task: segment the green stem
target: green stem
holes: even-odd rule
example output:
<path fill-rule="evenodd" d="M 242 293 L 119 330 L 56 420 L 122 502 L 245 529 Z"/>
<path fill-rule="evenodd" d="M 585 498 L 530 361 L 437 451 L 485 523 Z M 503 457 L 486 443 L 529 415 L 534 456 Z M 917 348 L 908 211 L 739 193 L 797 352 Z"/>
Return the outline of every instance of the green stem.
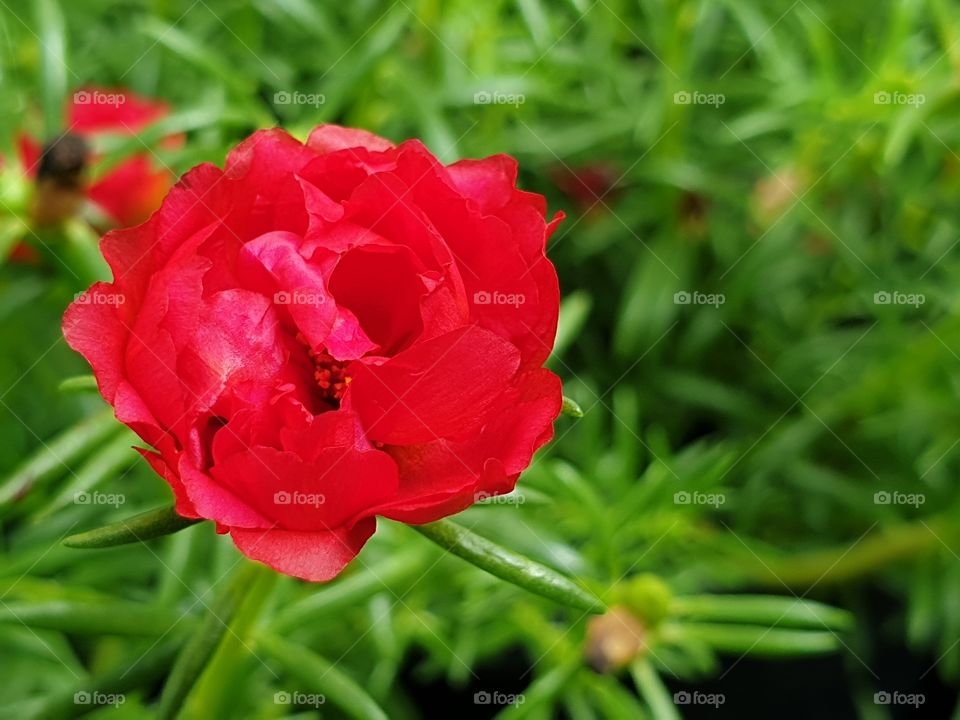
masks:
<path fill-rule="evenodd" d="M 198 523 L 203 519 L 185 518 L 177 514 L 172 505 L 143 513 L 119 522 L 89 531 L 69 536 L 62 542 L 68 547 L 80 549 L 103 548 L 143 541 L 177 532 Z"/>
<path fill-rule="evenodd" d="M 663 683 L 656 670 L 648 660 L 637 660 L 630 665 L 630 672 L 638 690 L 650 708 L 651 714 L 654 720 L 680 720 L 680 716 L 669 690 Z"/>
<path fill-rule="evenodd" d="M 697 621 L 747 623 L 796 628 L 847 630 L 853 625 L 853 618 L 850 613 L 816 602 L 793 597 L 733 594 L 735 595 L 703 595 L 678 597 L 673 600 L 670 610 L 674 617 Z"/>
<path fill-rule="evenodd" d="M 319 701 L 325 703 L 327 698 L 345 712 L 347 716 L 359 720 L 387 720 L 388 716 L 374 699 L 346 673 L 336 667 L 333 663 L 310 650 L 282 639 L 274 635 L 264 634 L 258 638 L 257 645 L 268 653 L 280 663 L 289 674 L 312 689 L 320 691 Z"/>
<path fill-rule="evenodd" d="M 234 575 L 214 600 L 200 626 L 180 653 L 171 670 L 161 696 L 157 717 L 161 720 L 171 720 L 177 716 L 191 690 L 199 678 L 224 636 L 228 631 L 249 590 L 262 572 L 268 572 L 262 565 L 246 563 Z"/>
<path fill-rule="evenodd" d="M 593 613 L 603 613 L 606 609 L 601 600 L 566 577 L 554 570 L 500 546 L 448 520 L 440 521 L 411 527 L 446 550 L 501 579 L 566 606 Z"/>
<path fill-rule="evenodd" d="M 784 585 L 807 589 L 814 584 L 820 586 L 843 583 L 883 570 L 893 563 L 911 559 L 934 548 L 957 532 L 943 518 L 937 517 L 928 520 L 884 530 L 863 539 L 853 546 L 849 545 L 801 554 L 781 559 L 765 560 L 762 565 L 750 572 L 756 579 L 768 585 L 780 587 Z"/>
<path fill-rule="evenodd" d="M 833 632 L 772 628 L 759 625 L 743 625 L 685 622 L 681 624 L 664 625 L 664 637 L 678 634 L 694 638 L 706 644 L 719 653 L 734 655 L 748 655 L 762 657 L 791 657 L 831 653 L 841 647 L 839 637 Z"/>

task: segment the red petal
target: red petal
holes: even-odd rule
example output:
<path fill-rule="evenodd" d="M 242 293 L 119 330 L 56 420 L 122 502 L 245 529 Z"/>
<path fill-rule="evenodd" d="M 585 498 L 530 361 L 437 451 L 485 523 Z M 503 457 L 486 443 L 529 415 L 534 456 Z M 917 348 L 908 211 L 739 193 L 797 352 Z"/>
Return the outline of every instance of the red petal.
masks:
<path fill-rule="evenodd" d="M 212 473 L 219 486 L 229 491 L 230 497 L 242 498 L 243 502 L 280 529 L 295 531 L 331 530 L 350 523 L 359 517 L 369 515 L 368 509 L 386 501 L 395 495 L 398 487 L 398 473 L 395 461 L 384 452 L 375 450 L 361 452 L 353 447 L 326 447 L 318 454 L 316 462 L 308 463 L 294 453 L 263 447 L 256 447 L 232 456 L 214 466 Z M 220 514 L 212 514 L 213 518 L 228 524 L 246 524 L 223 519 Z"/>
<path fill-rule="evenodd" d="M 514 195 L 517 176 L 517 163 L 515 159 L 505 154 L 501 154 L 478 160 L 468 159 L 454 163 L 445 169 L 457 190 L 466 197 L 476 202 L 483 214 L 493 214 L 508 203 Z"/>
<path fill-rule="evenodd" d="M 118 165 L 88 189 L 88 196 L 120 226 L 130 226 L 145 221 L 160 205 L 173 180 L 171 174 L 165 170 L 154 170 L 146 156 L 136 156 Z"/>
<path fill-rule="evenodd" d="M 416 268 L 414 255 L 405 247 L 370 245 L 360 248 L 356 248 L 344 254 L 330 277 L 329 287 L 338 305 L 347 308 L 357 319 L 365 334 L 380 346 L 382 355 L 392 354 L 404 347 L 417 337 L 422 330 L 420 311 L 420 300 L 425 291 Z"/>
<path fill-rule="evenodd" d="M 152 101 L 125 90 L 93 87 L 86 87 L 74 93 L 68 112 L 67 124 L 69 130 L 82 134 L 97 132 L 136 133 L 148 125 L 168 114 L 168 105 L 161 101 Z M 108 96 L 112 97 L 116 102 L 107 102 Z"/>
<path fill-rule="evenodd" d="M 281 530 L 247 530 L 235 528 L 230 529 L 231 536 L 239 550 L 250 558 L 260 561 L 283 573 L 311 581 L 327 581 L 333 579 L 359 552 L 376 528 L 376 519 L 368 518 L 358 523 L 353 528 L 322 532 L 300 532 Z"/>
<path fill-rule="evenodd" d="M 478 493 L 498 494 L 511 491 L 519 473 L 529 465 L 534 453 L 553 436 L 553 422 L 559 413 L 562 399 L 560 379 L 546 369 L 538 369 L 518 376 L 515 385 L 504 392 L 487 412 L 488 419 L 480 432 L 461 442 L 435 441 L 426 444 L 389 448 L 400 469 L 400 488 L 397 498 L 375 509 L 377 514 L 404 522 L 420 523 L 432 521 L 466 508 L 477 500 Z"/>
<path fill-rule="evenodd" d="M 470 432 L 483 418 L 483 412 L 508 385 L 519 364 L 519 353 L 513 345 L 499 336 L 478 326 L 468 326 L 407 349 L 379 366 L 358 360 L 349 366 L 348 372 L 353 378 L 348 395 L 370 438 L 389 444 L 403 444 L 427 442 L 446 437 L 458 437 Z"/>
<path fill-rule="evenodd" d="M 123 358 L 128 333 L 118 316 L 116 303 L 107 303 L 106 299 L 118 296 L 113 286 L 106 283 L 96 283 L 82 297 L 86 302 L 75 302 L 68 307 L 63 319 L 62 330 L 69 346 L 82 355 L 93 368 L 101 394 L 108 402 L 113 403 L 117 387 L 124 377 Z"/>
<path fill-rule="evenodd" d="M 336 313 L 334 301 L 326 292 L 324 279 L 319 269 L 310 264 L 300 253 L 301 237 L 287 232 L 272 232 L 261 236 L 243 246 L 239 257 L 238 270 L 242 281 L 271 300 L 280 314 L 289 314 L 298 329 L 314 348 L 321 346 L 331 331 Z"/>
<path fill-rule="evenodd" d="M 311 133 L 307 141 L 308 146 L 321 153 L 326 153 L 353 148 L 361 148 L 374 152 L 386 151 L 395 147 L 391 142 L 374 134 L 364 130 L 344 127 L 332 124 L 324 124 L 316 127 Z"/>

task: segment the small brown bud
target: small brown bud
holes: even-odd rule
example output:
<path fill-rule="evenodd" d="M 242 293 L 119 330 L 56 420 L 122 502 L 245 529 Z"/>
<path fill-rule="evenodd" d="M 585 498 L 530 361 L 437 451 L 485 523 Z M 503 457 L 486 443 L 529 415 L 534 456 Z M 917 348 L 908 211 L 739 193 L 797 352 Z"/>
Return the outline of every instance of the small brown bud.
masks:
<path fill-rule="evenodd" d="M 39 161 L 36 179 L 36 195 L 33 212 L 35 222 L 39 226 L 46 226 L 56 224 L 76 214 L 84 201 L 86 174 L 89 152 L 88 144 L 80 136 L 70 133 L 64 133 L 45 145 Z"/>
<path fill-rule="evenodd" d="M 642 623 L 623 606 L 614 606 L 607 613 L 591 618 L 587 626 L 585 648 L 586 661 L 592 669 L 599 673 L 607 673 L 614 672 L 630 663 L 645 647 L 646 630 Z"/>

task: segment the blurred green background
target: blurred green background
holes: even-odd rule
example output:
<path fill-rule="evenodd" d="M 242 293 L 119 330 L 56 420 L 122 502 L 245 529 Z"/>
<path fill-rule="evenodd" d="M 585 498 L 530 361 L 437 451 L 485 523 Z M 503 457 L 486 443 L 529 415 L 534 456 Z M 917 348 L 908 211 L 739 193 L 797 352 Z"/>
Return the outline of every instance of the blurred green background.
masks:
<path fill-rule="evenodd" d="M 5 0 L 0 3 L 0 154 L 12 159 L 18 131 L 49 138 L 58 133 L 63 101 L 79 86 L 122 87 L 170 103 L 171 114 L 139 139 L 102 139 L 103 166 L 147 147 L 154 162 L 179 174 L 200 160 L 221 163 L 229 147 L 256 128 L 280 124 L 301 138 L 320 121 L 367 128 L 395 141 L 418 136 L 444 161 L 507 152 L 519 158 L 522 184 L 569 214 L 549 245 L 565 297 L 553 367 L 587 415 L 557 422 L 557 438 L 538 455 L 513 502 L 474 507 L 458 519 L 478 533 L 583 580 L 604 597 L 629 597 L 651 635 L 648 650 L 626 673 L 596 673 L 582 659 L 587 618 L 511 587 L 434 548 L 410 529 L 386 521 L 350 571 L 326 588 L 257 575 L 238 618 L 186 701 L 183 718 L 378 717 L 372 703 L 393 717 L 671 718 L 678 717 L 954 717 L 960 668 L 960 405 L 960 317 L 958 313 L 960 157 L 960 4 L 947 0 L 831 4 L 823 0 L 418 0 L 376 1 L 240 0 Z M 61 380 L 88 370 L 60 338 L 59 316 L 82 284 L 60 262 L 0 266 L 0 474 L 38 475 L 26 494 L 8 481 L 0 486 L 0 717 L 153 717 L 168 668 L 239 560 L 230 542 L 203 526 L 145 545 L 84 553 L 59 546 L 63 537 L 167 502 L 167 488 L 129 448 L 132 438 L 107 419 L 95 394 L 60 390 Z M 851 612 L 853 622 L 798 621 L 791 632 L 791 609 L 823 610 L 796 600 L 820 601 Z M 83 704 L 74 692 L 124 693 L 121 707 Z M 716 600 L 695 598 L 719 593 L 780 595 L 784 601 Z M 76 491 L 123 495 L 114 505 L 76 503 Z M 482 703 L 483 693 L 524 694 L 514 707 Z M 12 216 L 17 181 L 6 178 L 0 212 Z M 95 419 L 64 439 L 50 439 L 89 416 Z M 173 148 L 157 141 L 181 132 L 187 141 Z M 285 704 L 277 693 L 300 693 L 300 703 Z"/>

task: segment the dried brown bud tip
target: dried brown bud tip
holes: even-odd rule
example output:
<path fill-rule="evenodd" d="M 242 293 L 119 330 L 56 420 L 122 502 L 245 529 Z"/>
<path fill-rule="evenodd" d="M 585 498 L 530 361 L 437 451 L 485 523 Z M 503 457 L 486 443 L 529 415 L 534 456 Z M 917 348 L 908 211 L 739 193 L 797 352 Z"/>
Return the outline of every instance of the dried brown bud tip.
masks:
<path fill-rule="evenodd" d="M 645 647 L 646 629 L 624 606 L 615 606 L 606 613 L 590 619 L 587 626 L 585 646 L 585 654 L 587 662 L 592 669 L 599 673 L 607 673 L 614 672 L 630 663 Z"/>
<path fill-rule="evenodd" d="M 59 136 L 45 145 L 42 151 L 38 167 L 37 178 L 38 183 L 48 180 L 52 180 L 58 185 L 65 188 L 75 188 L 81 186 L 89 155 L 89 148 L 86 141 L 80 136 L 68 132 Z"/>
<path fill-rule="evenodd" d="M 34 218 L 39 227 L 56 224 L 77 213 L 84 199 L 85 179 L 89 150 L 86 140 L 77 135 L 67 132 L 47 143 L 42 150 L 36 177 L 37 191 L 34 207 Z"/>

